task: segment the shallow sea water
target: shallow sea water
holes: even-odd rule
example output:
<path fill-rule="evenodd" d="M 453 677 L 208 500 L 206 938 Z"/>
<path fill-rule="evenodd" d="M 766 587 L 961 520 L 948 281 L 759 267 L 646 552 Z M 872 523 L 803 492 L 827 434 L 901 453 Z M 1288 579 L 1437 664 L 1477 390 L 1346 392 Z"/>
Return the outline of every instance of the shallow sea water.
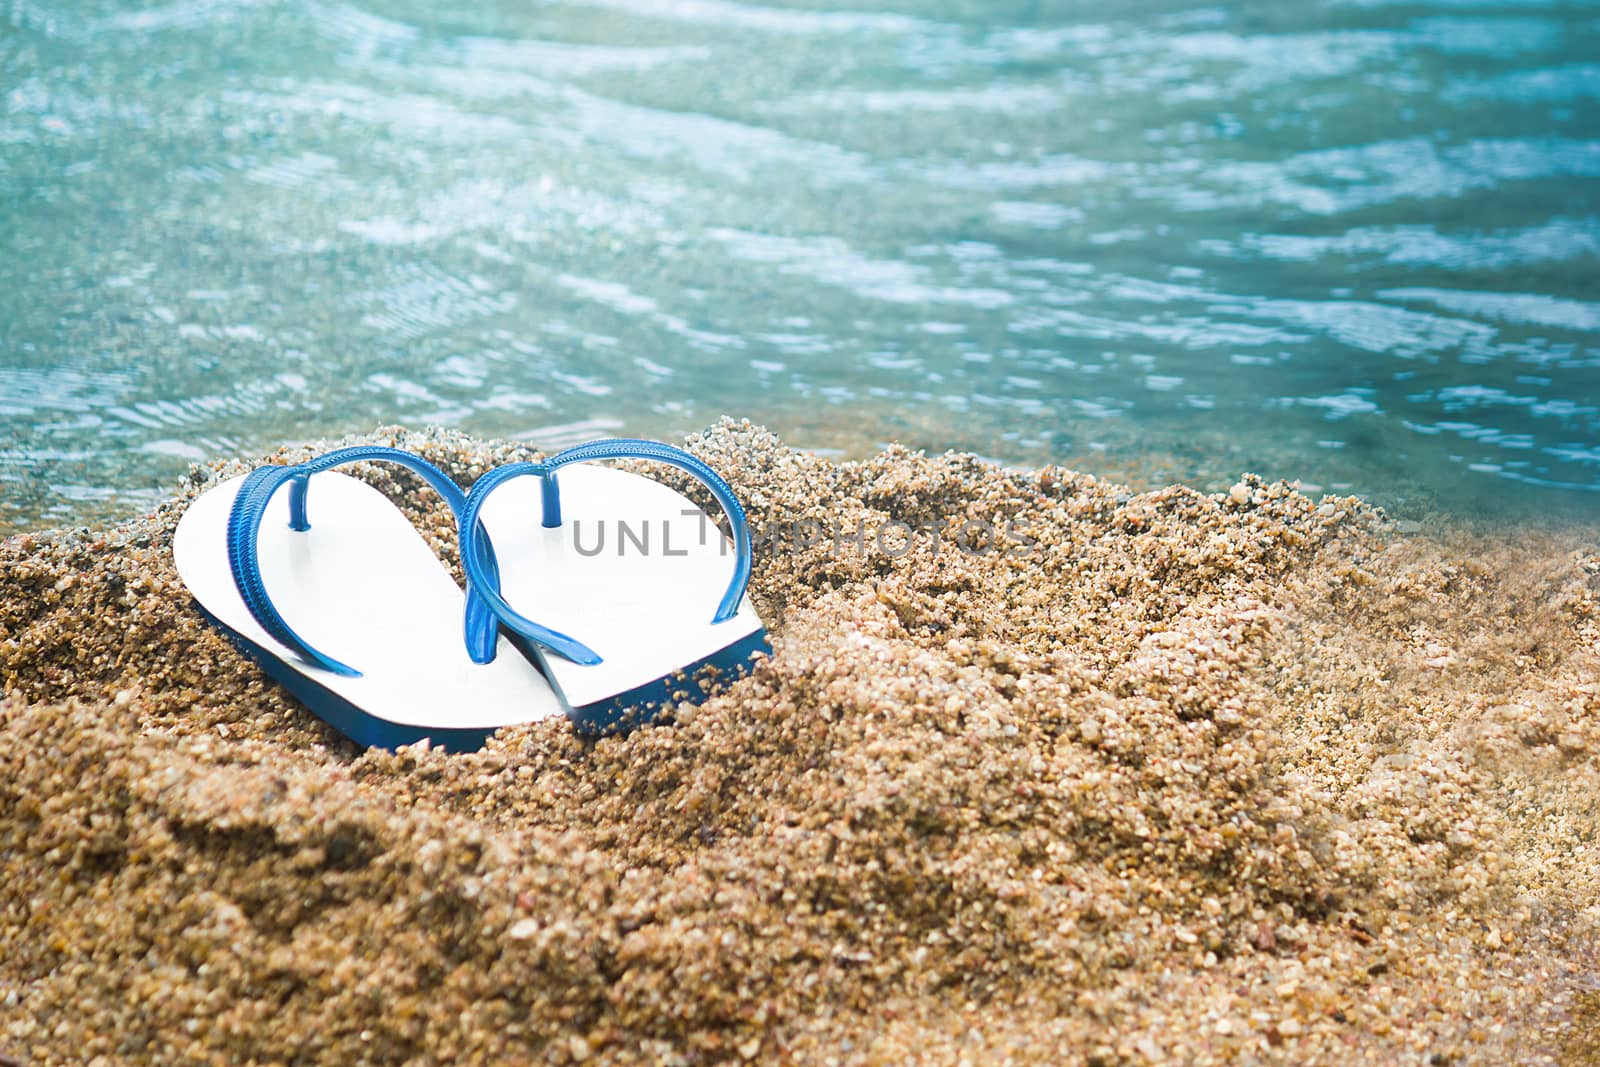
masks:
<path fill-rule="evenodd" d="M 1218 490 L 1246 471 L 1371 498 L 1400 514 L 1525 521 L 1600 517 L 1600 4 L 1485 0 L 1085 4 L 995 0 L 846 7 L 718 0 L 561 0 L 541 4 L 181 0 L 166 5 L 0 0 L 0 532 L 128 516 L 163 496 L 191 462 L 397 422 L 559 445 L 606 433 L 675 437 L 729 413 L 766 423 L 793 444 L 861 455 L 891 440 L 1027 464 L 1059 462 L 1143 485 L 1175 479 Z"/>

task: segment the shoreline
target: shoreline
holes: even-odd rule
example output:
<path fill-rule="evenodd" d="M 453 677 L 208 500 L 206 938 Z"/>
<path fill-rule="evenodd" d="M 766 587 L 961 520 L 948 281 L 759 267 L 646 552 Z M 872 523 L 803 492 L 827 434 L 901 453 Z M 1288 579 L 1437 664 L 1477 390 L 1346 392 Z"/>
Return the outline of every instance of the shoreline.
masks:
<path fill-rule="evenodd" d="M 1472 493 L 1442 491 L 1438 482 L 1406 474 L 1403 454 L 1385 463 L 1369 457 L 1340 466 L 1325 461 L 1307 470 L 1304 448 L 1246 449 L 1217 427 L 1188 432 L 1180 442 L 1168 431 L 1151 433 L 1132 425 L 1100 425 L 1098 439 L 1079 425 L 1071 443 L 1002 441 L 998 422 L 948 424 L 871 409 L 867 419 L 829 409 L 782 412 L 786 446 L 838 462 L 863 462 L 894 446 L 932 454 L 969 453 L 1011 472 L 1058 468 L 1086 471 L 1136 492 L 1151 492 L 1177 483 L 1206 494 L 1228 491 L 1243 471 L 1254 471 L 1265 480 L 1292 483 L 1308 496 L 1356 496 L 1400 522 L 1447 535 L 1458 530 L 1483 538 L 1515 538 L 1527 531 L 1590 543 L 1600 541 L 1600 494 L 1553 486 L 1540 489 L 1511 480 L 1471 484 Z M 103 528 L 131 521 L 173 496 L 190 461 L 168 456 L 171 466 L 164 475 L 87 486 L 46 508 L 52 493 L 49 468 L 40 466 L 8 484 L 9 496 L 0 500 L 0 540 L 21 534 L 50 532 L 41 522 L 67 522 L 59 529 Z M 523 449 L 553 451 L 600 436 L 634 436 L 677 441 L 698 425 L 678 420 L 624 422 L 610 417 L 519 429 L 517 423 L 471 430 L 427 426 L 419 433 L 447 439 L 503 441 Z M 321 442 L 368 440 L 370 433 L 325 436 Z M 277 452 L 318 447 L 318 442 L 293 442 Z"/>
<path fill-rule="evenodd" d="M 182 500 L 108 531 L 11 536 L 0 549 L 0 1052 L 26 1063 L 427 1059 L 644 1062 L 1146 1062 L 1600 1063 L 1599 889 L 1600 735 L 1600 556 L 1552 533 L 1513 543 L 1403 535 L 1358 499 L 1307 496 L 1249 478 L 1211 497 L 1177 486 L 1140 493 L 1069 470 L 1020 471 L 896 448 L 847 464 L 788 449 L 760 428 L 725 421 L 687 444 L 731 480 L 757 523 L 808 518 L 838 525 L 1020 523 L 1037 553 L 837 553 L 823 542 L 759 558 L 751 591 L 774 635 L 775 657 L 708 703 L 625 739 L 582 744 L 564 722 L 507 729 L 478 754 L 358 752 L 270 685 L 189 607 L 166 550 Z M 529 450 L 447 432 L 360 437 L 416 448 L 464 482 Z M 447 559 L 454 534 L 431 499 L 377 473 Z"/>

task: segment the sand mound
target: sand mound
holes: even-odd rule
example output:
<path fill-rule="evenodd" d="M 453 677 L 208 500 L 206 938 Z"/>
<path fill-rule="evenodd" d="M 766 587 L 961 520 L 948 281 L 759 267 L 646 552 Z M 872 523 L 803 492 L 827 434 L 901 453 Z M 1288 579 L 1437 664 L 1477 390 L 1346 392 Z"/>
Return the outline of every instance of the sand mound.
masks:
<path fill-rule="evenodd" d="M 1007 472 L 966 457 L 889 453 L 840 465 L 785 449 L 766 432 L 730 422 L 688 443 L 736 485 L 765 535 L 752 592 L 775 634 L 775 656 L 720 697 L 628 738 L 581 744 L 564 723 L 503 731 L 477 755 L 357 752 L 282 695 L 193 613 L 166 552 L 182 500 L 116 531 L 13 537 L 0 554 L 0 1050 L 22 1062 L 798 1062 L 1596 1062 L 1600 1010 L 1593 947 L 1600 902 L 1600 559 L 1547 540 L 1505 547 L 1401 537 L 1358 501 L 1306 497 L 1248 479 L 1217 498 L 1176 488 L 1141 495 L 1067 471 Z M 423 453 L 463 481 L 523 452 L 446 434 L 380 436 Z M 449 516 L 402 474 L 372 473 L 449 552 Z"/>

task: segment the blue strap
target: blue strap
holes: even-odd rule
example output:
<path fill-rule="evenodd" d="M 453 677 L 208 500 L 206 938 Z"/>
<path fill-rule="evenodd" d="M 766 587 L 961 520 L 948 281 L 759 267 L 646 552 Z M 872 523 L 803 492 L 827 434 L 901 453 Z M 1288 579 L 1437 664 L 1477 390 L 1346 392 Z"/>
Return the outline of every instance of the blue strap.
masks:
<path fill-rule="evenodd" d="M 746 516 L 731 486 L 706 464 L 683 450 L 657 442 L 633 439 L 596 441 L 561 452 L 544 463 L 513 463 L 486 473 L 473 486 L 460 517 L 460 530 L 481 529 L 480 514 L 486 498 L 500 485 L 517 477 L 538 476 L 543 480 L 543 525 L 548 528 L 562 524 L 556 469 L 575 463 L 602 459 L 639 458 L 660 461 L 690 473 L 709 488 L 728 517 L 734 533 L 736 556 L 734 573 L 712 620 L 714 625 L 734 618 L 747 588 L 752 568 L 752 541 Z M 502 596 L 489 559 L 481 553 L 488 540 L 462 538 L 462 561 L 470 585 L 478 588 L 492 611 L 508 627 L 580 666 L 602 663 L 602 657 L 576 639 L 543 626 L 516 612 Z"/>
<path fill-rule="evenodd" d="M 308 531 L 307 500 L 311 475 L 351 462 L 378 461 L 393 463 L 416 472 L 443 497 L 459 520 L 467 497 L 443 471 L 410 452 L 381 446 L 354 446 L 333 451 L 296 466 L 265 466 L 251 472 L 241 485 L 230 512 L 227 533 L 227 547 L 233 580 L 251 614 L 273 638 L 316 665 L 340 675 L 358 677 L 360 672 L 312 647 L 285 622 L 267 594 L 259 567 L 259 534 L 268 503 L 286 483 L 290 488 L 290 529 Z M 498 620 L 475 588 L 468 587 L 463 632 L 472 661 L 484 664 L 492 660 L 498 635 Z M 498 589 L 498 568 L 485 531 L 478 525 L 470 539 L 481 562 L 483 584 Z"/>
<path fill-rule="evenodd" d="M 575 639 L 537 623 L 515 611 L 500 593 L 498 577 L 493 568 L 493 561 L 481 552 L 488 540 L 462 539 L 462 561 L 469 587 L 477 590 L 498 619 L 515 632 L 580 665 L 595 665 L 602 662 L 601 657 L 590 648 Z M 542 464 L 524 462 L 505 465 L 494 469 L 480 477 L 467 497 L 465 506 L 459 517 L 458 530 L 481 529 L 481 509 L 490 492 L 500 485 L 514 478 L 533 475 L 544 477 L 548 469 Z"/>
<path fill-rule="evenodd" d="M 546 461 L 543 526 L 552 527 L 561 525 L 559 494 L 554 473 L 561 467 L 576 463 L 602 459 L 639 458 L 663 463 L 689 473 L 709 489 L 728 518 L 734 535 L 736 558 L 734 572 L 712 620 L 713 624 L 720 624 L 734 617 L 744 597 L 752 572 L 752 539 L 745 513 L 732 487 L 711 467 L 684 450 L 658 442 L 636 439 L 613 439 L 587 443 L 564 451 Z"/>

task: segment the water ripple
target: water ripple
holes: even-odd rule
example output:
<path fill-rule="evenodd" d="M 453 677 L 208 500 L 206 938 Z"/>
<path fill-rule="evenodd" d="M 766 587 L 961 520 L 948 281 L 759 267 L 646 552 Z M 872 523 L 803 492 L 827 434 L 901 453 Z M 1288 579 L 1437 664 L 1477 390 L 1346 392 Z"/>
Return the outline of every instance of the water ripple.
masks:
<path fill-rule="evenodd" d="M 1384 264 L 1439 267 L 1457 270 L 1497 271 L 1516 266 L 1600 258 L 1600 217 L 1578 219 L 1558 218 L 1536 226 L 1513 231 L 1442 233 L 1434 226 L 1359 227 L 1334 236 L 1309 236 L 1282 234 L 1246 235 L 1237 242 L 1210 241 L 1199 244 L 1203 251 L 1236 258 L 1257 256 L 1282 262 L 1316 263 L 1328 256 L 1373 258 Z"/>
<path fill-rule="evenodd" d="M 894 438 L 1024 463 L 1060 462 L 1226 488 L 1245 469 L 1378 495 L 1389 507 L 1547 514 L 1555 501 L 1592 509 L 1600 479 L 1600 67 L 1600 5 L 1569 0 L 1358 0 L 1326 5 L 1160 0 L 1139 7 L 802 5 L 764 0 L 555 0 L 434 10 L 378 0 L 180 0 L 141 7 L 121 0 L 0 1 L 0 525 L 126 512 L 201 458 L 406 419 L 555 444 L 607 433 L 676 436 L 730 412 L 766 422 L 798 443 L 849 455 Z"/>
<path fill-rule="evenodd" d="M 908 16 L 879 12 L 857 11 L 810 11 L 758 6 L 723 0 L 560 0 L 566 5 L 611 10 L 649 19 L 672 20 L 793 35 L 874 33 L 899 34 L 921 30 L 930 24 Z"/>
<path fill-rule="evenodd" d="M 1399 301 L 1426 301 L 1450 311 L 1527 325 L 1555 327 L 1566 330 L 1600 332 L 1600 303 L 1561 299 L 1540 294 L 1503 293 L 1422 288 L 1384 290 L 1379 295 L 1385 299 Z"/>

